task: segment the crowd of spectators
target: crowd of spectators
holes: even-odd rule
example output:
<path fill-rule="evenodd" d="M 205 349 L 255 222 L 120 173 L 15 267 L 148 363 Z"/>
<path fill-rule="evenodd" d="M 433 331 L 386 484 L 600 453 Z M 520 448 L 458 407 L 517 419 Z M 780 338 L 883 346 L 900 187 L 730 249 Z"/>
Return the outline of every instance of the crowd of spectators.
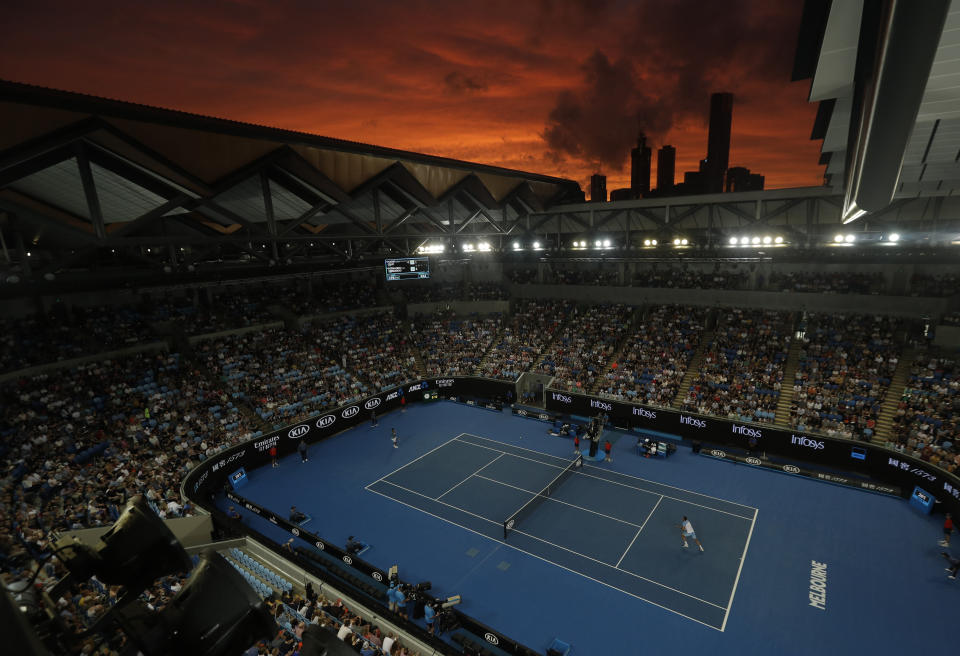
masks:
<path fill-rule="evenodd" d="M 951 273 L 943 274 L 918 274 L 912 276 L 910 284 L 910 293 L 912 296 L 929 297 L 942 297 L 953 296 L 960 293 L 960 275 Z"/>
<path fill-rule="evenodd" d="M 733 308 L 724 310 L 713 340 L 707 345 L 697 374 L 682 403 L 684 409 L 737 420 L 770 423 L 774 420 L 782 383 L 783 371 L 790 344 L 790 314 L 782 312 Z"/>
<path fill-rule="evenodd" d="M 494 300 L 505 300 L 509 298 L 509 294 L 504 286 L 498 283 L 486 282 L 474 282 L 460 281 L 458 282 L 425 284 L 419 283 L 406 289 L 406 295 L 409 302 L 477 301 Z"/>
<path fill-rule="evenodd" d="M 602 286 L 614 286 L 619 284 L 617 271 L 598 269 L 569 269 L 557 267 L 551 270 L 548 281 L 549 284 L 581 285 Z"/>
<path fill-rule="evenodd" d="M 534 365 L 542 353 L 545 346 L 553 340 L 558 329 L 573 310 L 574 305 L 571 301 L 553 300 L 544 300 L 538 301 L 527 300 L 518 303 L 513 314 L 505 324 L 503 330 L 492 344 L 482 365 L 481 375 L 493 378 L 515 380 Z"/>
<path fill-rule="evenodd" d="M 678 392 L 691 360 L 701 340 L 706 311 L 700 308 L 665 305 L 652 308 L 628 338 L 620 356 L 600 381 L 597 392 L 602 396 L 623 400 L 666 406 L 671 405 Z"/>
<path fill-rule="evenodd" d="M 960 470 L 960 368 L 954 358 L 939 350 L 933 349 L 918 354 L 910 365 L 910 374 L 892 421 L 892 441 L 897 448 L 953 472 Z"/>
<path fill-rule="evenodd" d="M 537 276 L 537 268 L 511 268 L 504 271 L 505 275 L 510 282 L 516 284 L 528 284 L 536 282 Z"/>
<path fill-rule="evenodd" d="M 717 264 L 710 272 L 684 266 L 660 266 L 656 265 L 635 271 L 631 284 L 636 287 L 691 289 L 715 289 L 738 290 L 746 289 L 749 282 L 749 273 L 744 269 L 736 265 L 723 265 Z"/>
<path fill-rule="evenodd" d="M 960 312 L 953 312 L 943 316 L 940 321 L 941 325 L 956 326 L 960 326 Z"/>
<path fill-rule="evenodd" d="M 302 330 L 279 328 L 234 335 L 203 341 L 196 348 L 210 371 L 214 371 L 233 399 L 247 403 L 261 419 L 272 424 L 299 420 L 356 398 L 382 390 L 407 380 L 416 371 L 415 358 L 402 325 L 390 313 L 363 317 L 341 316 L 334 320 L 309 324 Z"/>
<path fill-rule="evenodd" d="M 883 273 L 831 272 L 806 271 L 802 272 L 779 273 L 775 272 L 771 273 L 767 286 L 769 291 L 815 293 L 862 294 L 884 294 L 886 285 Z"/>
<path fill-rule="evenodd" d="M 801 340 L 798 366 L 793 383 L 794 394 L 790 412 L 790 425 L 800 430 L 809 430 L 846 438 L 869 439 L 874 433 L 881 405 L 899 361 L 900 351 L 897 335 L 903 328 L 902 321 L 894 318 L 869 315 L 808 315 Z"/>
<path fill-rule="evenodd" d="M 600 304 L 584 308 L 574 308 L 567 316 L 554 341 L 547 349 L 537 369 L 539 373 L 548 374 L 555 377 L 550 387 L 563 390 L 591 391 L 606 368 L 630 329 L 634 310 L 633 306 Z"/>
<path fill-rule="evenodd" d="M 473 316 L 466 318 L 460 318 L 453 314 L 442 313 L 416 319 L 411 328 L 412 341 L 420 353 L 421 361 L 428 376 L 473 375 L 478 371 L 486 353 L 502 325 L 502 318 L 500 314 L 483 317 Z"/>

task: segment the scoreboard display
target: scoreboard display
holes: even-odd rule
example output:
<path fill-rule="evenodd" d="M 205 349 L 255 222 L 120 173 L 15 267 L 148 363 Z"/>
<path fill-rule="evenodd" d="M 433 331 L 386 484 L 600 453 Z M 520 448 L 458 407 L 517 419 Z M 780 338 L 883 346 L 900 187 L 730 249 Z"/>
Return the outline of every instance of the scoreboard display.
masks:
<path fill-rule="evenodd" d="M 386 281 L 394 281 L 414 279 L 430 279 L 429 258 L 425 257 L 408 257 L 406 258 L 394 258 L 385 260 Z"/>

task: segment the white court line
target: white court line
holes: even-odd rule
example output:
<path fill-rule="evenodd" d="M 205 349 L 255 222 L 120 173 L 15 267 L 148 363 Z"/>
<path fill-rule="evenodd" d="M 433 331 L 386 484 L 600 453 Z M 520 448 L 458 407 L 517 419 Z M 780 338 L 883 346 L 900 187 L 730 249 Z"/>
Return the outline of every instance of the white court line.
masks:
<path fill-rule="evenodd" d="M 654 507 L 650 512 L 645 520 L 638 530 L 633 539 L 627 547 L 620 559 L 615 566 L 619 569 L 620 564 L 627 554 L 632 547 L 635 541 L 664 497 L 662 495 Z"/>
<path fill-rule="evenodd" d="M 569 572 L 657 607 L 707 627 L 719 631 L 723 630 L 698 619 L 686 615 L 676 610 L 652 601 L 580 572 L 561 565 L 536 554 L 526 551 L 508 543 L 429 512 L 388 495 L 371 489 L 367 486 L 367 491 L 377 494 L 392 501 L 450 524 L 490 540 L 509 547 L 516 551 Z M 378 480 L 369 485 L 382 481 Z M 387 480 L 382 482 L 390 484 Z"/>
<path fill-rule="evenodd" d="M 749 522 L 751 518 L 742 516 L 734 513 L 694 502 L 690 500 L 663 494 L 606 478 L 586 473 L 582 471 L 574 471 L 575 475 L 584 476 L 637 491 L 658 496 L 662 498 L 668 498 L 676 501 L 693 505 L 713 511 L 729 515 Z M 483 448 L 501 453 L 540 464 L 544 466 L 560 469 L 564 469 L 565 467 L 518 455 L 490 447 L 471 443 L 467 441 L 460 440 L 459 437 L 454 440 L 475 446 L 479 448 Z M 699 496 L 707 496 L 705 495 L 697 495 L 697 493 L 690 493 Z M 505 443 L 499 443 L 508 446 L 512 446 Z M 684 491 L 680 488 L 672 488 Z M 540 454 L 549 456 L 551 454 Z M 489 441 L 496 442 L 495 440 L 487 440 Z M 540 452 L 533 451 L 535 454 Z M 603 472 L 608 470 L 599 470 Z M 722 501 L 722 499 L 715 499 Z"/>
<path fill-rule="evenodd" d="M 435 498 L 438 500 L 444 496 L 448 493 L 455 489 L 474 476 L 476 476 L 484 469 L 494 462 L 495 462 L 505 455 L 501 453 L 501 454 L 478 469 L 469 476 L 465 478 L 459 482 L 442 494 Z"/>
<path fill-rule="evenodd" d="M 584 463 L 586 467 L 600 471 L 630 478 L 652 484 L 659 485 L 691 494 L 720 501 L 752 510 L 757 510 L 756 508 L 735 502 L 705 494 L 695 492 L 674 486 L 608 469 L 602 469 L 588 463 Z M 470 433 L 462 433 L 453 439 L 457 439 L 464 435 L 468 435 L 480 439 L 547 456 L 552 458 L 563 459 L 562 457 L 525 448 Z"/>
<path fill-rule="evenodd" d="M 578 556 L 584 558 L 655 585 L 717 608 L 725 611 L 723 607 L 708 601 L 629 571 L 618 568 L 608 563 L 557 544 L 515 528 L 511 532 L 518 533 Z M 410 493 L 449 507 L 455 510 L 502 527 L 504 522 L 499 522 L 471 512 L 452 504 L 434 499 L 423 494 L 388 481 L 378 481 L 404 490 Z"/>
<path fill-rule="evenodd" d="M 640 525 L 611 516 L 558 499 L 552 496 L 546 496 L 544 499 L 572 507 L 580 510 L 635 527 Z M 529 490 L 509 484 L 505 482 L 479 475 L 475 475 L 479 478 L 486 480 L 514 489 L 538 496 L 539 492 Z"/>
<path fill-rule="evenodd" d="M 735 593 L 746 557 L 758 513 L 756 509 L 754 515 L 746 542 L 732 590 L 730 598 L 724 615 L 724 619 L 720 631 L 724 631 L 732 604 Z"/>
<path fill-rule="evenodd" d="M 375 483 L 381 481 L 407 467 L 439 449 L 457 440 L 461 436 L 468 433 L 462 433 L 441 444 L 427 452 L 396 469 L 373 482 Z"/>

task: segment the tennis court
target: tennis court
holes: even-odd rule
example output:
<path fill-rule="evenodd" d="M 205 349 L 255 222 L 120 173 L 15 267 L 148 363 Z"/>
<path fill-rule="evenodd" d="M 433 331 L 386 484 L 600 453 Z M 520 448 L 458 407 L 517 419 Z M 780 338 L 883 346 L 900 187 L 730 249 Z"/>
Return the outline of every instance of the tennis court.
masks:
<path fill-rule="evenodd" d="M 720 631 L 725 627 L 757 517 L 756 508 L 615 472 L 609 468 L 588 464 L 572 467 L 573 451 L 568 459 L 464 432 L 365 487 L 367 490 L 508 546 L 526 554 Z M 684 515 L 689 517 L 706 551 L 681 547 L 679 524 Z M 549 486 L 550 496 L 539 494 Z"/>

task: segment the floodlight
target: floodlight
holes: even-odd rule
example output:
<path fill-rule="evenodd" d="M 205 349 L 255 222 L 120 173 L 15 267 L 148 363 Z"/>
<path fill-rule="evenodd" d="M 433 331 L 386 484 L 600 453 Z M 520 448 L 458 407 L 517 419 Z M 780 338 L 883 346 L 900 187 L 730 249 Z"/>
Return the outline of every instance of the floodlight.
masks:
<path fill-rule="evenodd" d="M 782 244 L 784 240 L 782 236 L 777 236 L 774 240 L 775 243 L 778 244 Z"/>
<path fill-rule="evenodd" d="M 659 243 L 658 242 L 656 239 L 652 239 L 651 241 L 651 245 L 654 246 L 655 246 Z"/>
<path fill-rule="evenodd" d="M 749 244 L 750 240 L 749 237 L 741 237 L 740 239 L 740 243 L 741 245 L 745 245 Z"/>
<path fill-rule="evenodd" d="M 729 244 L 732 245 L 737 245 L 738 241 L 737 237 L 730 237 L 729 240 Z"/>
<path fill-rule="evenodd" d="M 63 558 L 64 564 L 75 578 L 85 580 L 94 575 L 104 584 L 124 586 L 126 595 L 134 597 L 161 576 L 190 571 L 191 561 L 186 552 L 163 521 L 148 506 L 142 494 L 130 499 L 116 523 L 102 536 L 95 547 L 79 544 L 71 544 L 66 548 L 73 556 Z"/>
<path fill-rule="evenodd" d="M 688 239 L 684 238 L 682 239 L 681 240 L 681 245 L 684 246 L 688 245 L 689 243 Z"/>
<path fill-rule="evenodd" d="M 855 235 L 851 234 L 847 234 L 843 240 L 847 243 L 853 243 L 856 239 Z"/>
<path fill-rule="evenodd" d="M 767 245 L 771 244 L 773 240 L 772 239 L 770 236 L 766 236 L 763 238 L 763 242 L 766 246 Z"/>
<path fill-rule="evenodd" d="M 210 548 L 201 555 L 200 562 L 175 598 L 159 613 L 158 622 L 142 639 L 162 654 L 191 654 L 199 656 L 230 656 L 241 653 L 259 639 L 271 637 L 276 629 L 276 625 L 264 602 L 253 589 L 227 561 Z"/>
<path fill-rule="evenodd" d="M 520 248 L 520 243 L 518 242 L 513 242 L 513 247 L 515 250 L 519 250 Z"/>
<path fill-rule="evenodd" d="M 603 246 L 606 247 L 610 247 L 611 245 L 611 241 L 608 239 L 607 239 L 603 241 Z"/>
<path fill-rule="evenodd" d="M 900 237 L 901 236 L 897 233 L 891 233 L 888 237 L 888 241 L 892 243 L 895 243 L 899 241 Z"/>
<path fill-rule="evenodd" d="M 757 245 L 760 244 L 760 238 L 755 236 L 756 237 L 753 237 L 751 241 L 753 245 Z"/>
<path fill-rule="evenodd" d="M 540 243 L 539 241 L 535 241 L 533 244 L 533 248 L 535 249 L 539 249 L 540 247 Z"/>
<path fill-rule="evenodd" d="M 844 236 L 840 234 L 836 234 L 834 238 L 834 242 L 837 243 L 843 243 L 844 239 Z"/>
<path fill-rule="evenodd" d="M 674 238 L 673 243 L 675 246 L 679 246 L 680 244 L 680 239 L 678 238 Z"/>

